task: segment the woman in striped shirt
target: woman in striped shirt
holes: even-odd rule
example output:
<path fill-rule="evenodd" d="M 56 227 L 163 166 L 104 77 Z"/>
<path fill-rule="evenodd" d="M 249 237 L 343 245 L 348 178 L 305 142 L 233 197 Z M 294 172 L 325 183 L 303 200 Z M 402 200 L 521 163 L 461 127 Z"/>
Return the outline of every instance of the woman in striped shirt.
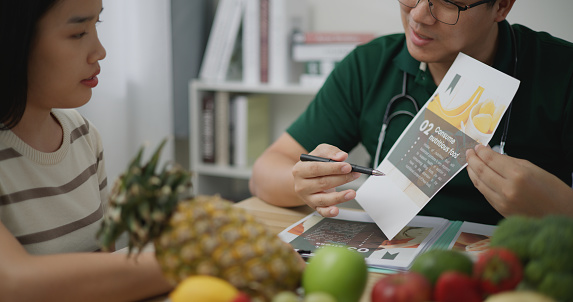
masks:
<path fill-rule="evenodd" d="M 137 261 L 122 254 L 97 253 L 99 246 L 95 236 L 105 210 L 108 190 L 101 139 L 95 127 L 74 109 L 87 103 L 98 82 L 99 62 L 107 55 L 98 38 L 96 27 L 102 8 L 102 0 L 0 0 L 0 92 L 0 229 L 0 301 L 49 301 L 53 300 L 92 301 L 118 301 L 135 300 L 169 291 L 170 286 L 163 278 L 159 267 L 152 253 L 140 255 Z"/>

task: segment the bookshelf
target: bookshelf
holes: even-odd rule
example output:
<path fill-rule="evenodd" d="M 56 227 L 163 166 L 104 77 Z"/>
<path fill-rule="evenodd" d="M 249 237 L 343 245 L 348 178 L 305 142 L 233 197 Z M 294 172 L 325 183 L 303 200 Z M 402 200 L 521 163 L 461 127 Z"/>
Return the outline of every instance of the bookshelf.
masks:
<path fill-rule="evenodd" d="M 193 174 L 193 191 L 195 195 L 203 194 L 207 195 L 218 194 L 232 201 L 240 201 L 251 196 L 248 187 L 248 182 L 251 176 L 252 170 L 250 166 L 244 167 L 238 167 L 231 165 L 222 165 L 210 163 L 204 163 L 201 155 L 201 134 L 203 130 L 201 113 L 202 99 L 203 94 L 209 92 L 225 91 L 234 94 L 267 94 L 270 100 L 271 142 L 277 139 L 286 129 L 305 109 L 318 91 L 319 87 L 304 86 L 293 84 L 281 86 L 274 86 L 266 84 L 247 84 L 240 82 L 218 82 L 199 80 L 192 80 L 189 84 L 190 118 L 190 143 L 189 147 L 190 159 L 190 169 Z M 360 145 L 350 153 L 348 161 L 356 164 L 367 165 L 369 157 L 364 148 Z M 368 178 L 364 175 L 357 180 L 344 186 L 339 187 L 340 190 L 348 188 L 356 189 Z"/>
<path fill-rule="evenodd" d="M 227 137 L 232 137 L 232 131 L 217 136 L 216 129 L 226 129 L 213 120 L 223 121 L 227 118 L 240 116 L 244 120 L 251 120 L 244 115 L 226 114 L 218 115 L 217 108 L 211 110 L 204 123 L 204 109 L 215 107 L 219 104 L 231 104 L 235 95 L 264 95 L 268 98 L 270 126 L 269 144 L 278 138 L 286 129 L 306 108 L 320 88 L 322 82 L 312 81 L 312 84 L 300 85 L 300 77 L 304 72 L 305 62 L 295 61 L 291 54 L 293 32 L 307 32 L 313 30 L 312 21 L 316 16 L 312 13 L 315 6 L 330 6 L 329 2 L 324 0 L 221 0 L 218 6 L 199 77 L 189 82 L 189 110 L 190 114 L 189 133 L 189 165 L 193 175 L 193 194 L 218 194 L 230 200 L 237 201 L 250 197 L 248 184 L 252 171 L 250 164 L 239 166 L 229 163 L 229 158 L 245 158 L 230 156 L 227 151 L 227 143 L 232 141 L 236 144 L 246 141 L 241 139 L 234 140 Z M 361 146 L 350 154 L 349 161 L 357 164 L 366 165 L 368 156 Z M 225 159 L 221 162 L 204 162 L 204 154 Z M 242 3 L 244 9 L 241 21 L 237 19 L 237 10 L 232 7 Z M 238 65 L 241 70 L 240 80 L 230 81 L 238 77 L 232 72 Z M 204 96 L 214 100 L 205 107 Z M 350 188 L 357 188 L 360 182 L 353 182 Z M 234 109 L 225 109 L 218 112 L 234 112 Z M 214 129 L 203 132 L 205 125 Z M 208 143 L 203 144 L 205 137 L 209 137 Z M 233 46 L 233 52 L 228 50 Z"/>
<path fill-rule="evenodd" d="M 271 141 L 277 139 L 300 113 L 302 113 L 317 92 L 320 87 L 302 86 L 293 84 L 277 86 L 265 84 L 247 84 L 240 82 L 225 82 L 198 80 L 192 80 L 189 84 L 190 118 L 190 143 L 189 147 L 190 159 L 190 169 L 193 173 L 193 191 L 194 195 L 205 194 L 218 194 L 230 200 L 237 201 L 250 197 L 248 182 L 252 171 L 250 166 L 244 167 L 238 167 L 227 164 L 204 163 L 201 151 L 201 137 L 203 129 L 202 119 L 202 99 L 204 94 L 210 92 L 228 92 L 232 94 L 263 94 L 268 95 L 270 103 L 269 105 Z"/>

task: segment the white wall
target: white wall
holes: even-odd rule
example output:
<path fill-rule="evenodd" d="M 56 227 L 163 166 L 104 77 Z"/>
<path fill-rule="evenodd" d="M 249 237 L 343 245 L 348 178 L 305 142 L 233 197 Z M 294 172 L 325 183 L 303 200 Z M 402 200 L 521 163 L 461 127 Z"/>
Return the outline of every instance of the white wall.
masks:
<path fill-rule="evenodd" d="M 373 32 L 380 35 L 403 31 L 399 14 L 399 3 L 395 0 L 309 0 L 314 18 L 312 26 L 314 30 L 337 31 L 344 31 L 348 32 L 357 31 Z M 553 35 L 573 42 L 573 19 L 570 15 L 573 10 L 573 1 L 567 0 L 553 0 L 549 1 L 529 0 L 517 0 L 508 17 L 508 22 L 522 24 L 538 31 L 547 31 Z"/>
<path fill-rule="evenodd" d="M 102 23 L 98 25 L 99 36 L 107 52 L 107 57 L 100 63 L 101 67 L 100 81 L 98 87 L 93 90 L 93 96 L 88 104 L 78 110 L 94 123 L 102 135 L 105 151 L 106 168 L 110 185 L 126 168 L 128 163 L 145 141 L 151 146 L 145 153 L 149 154 L 164 137 L 171 136 L 173 132 L 172 111 L 172 69 L 170 0 L 103 0 L 104 11 L 101 16 Z M 163 151 L 163 160 L 173 159 L 173 141 Z"/>
<path fill-rule="evenodd" d="M 538 31 L 545 31 L 557 37 L 573 42 L 573 18 L 570 16 L 573 11 L 573 1 L 567 0 L 552 0 L 548 1 L 528 0 L 517 0 L 512 10 L 508 16 L 508 21 L 512 23 L 518 23 L 526 26 Z"/>

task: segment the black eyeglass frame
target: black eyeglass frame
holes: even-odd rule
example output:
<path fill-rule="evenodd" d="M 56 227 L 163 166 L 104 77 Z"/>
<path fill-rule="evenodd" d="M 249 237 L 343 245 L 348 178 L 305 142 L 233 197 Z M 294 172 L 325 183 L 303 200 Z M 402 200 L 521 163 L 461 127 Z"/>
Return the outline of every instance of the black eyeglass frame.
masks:
<path fill-rule="evenodd" d="M 491 2 L 496 0 L 482 0 L 468 5 L 462 6 L 456 4 L 449 0 L 441 0 L 453 5 L 457 7 L 458 9 L 457 17 L 455 22 L 453 23 L 448 23 L 438 19 L 432 12 L 431 7 L 433 4 L 431 0 L 428 0 L 430 12 L 432 16 L 435 19 L 440 22 L 449 25 L 456 25 L 459 20 L 459 16 L 461 11 L 465 11 L 471 8 L 484 4 Z M 418 5 L 421 0 L 418 0 L 414 6 L 409 6 L 404 4 L 399 0 L 398 1 L 399 3 L 407 7 L 414 8 Z"/>

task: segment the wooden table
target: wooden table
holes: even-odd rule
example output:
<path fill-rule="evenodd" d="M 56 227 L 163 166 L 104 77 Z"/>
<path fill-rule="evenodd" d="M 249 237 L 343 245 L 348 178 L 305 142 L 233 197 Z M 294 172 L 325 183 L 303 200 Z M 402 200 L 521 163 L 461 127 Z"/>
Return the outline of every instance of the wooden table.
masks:
<path fill-rule="evenodd" d="M 312 212 L 313 210 L 306 206 L 291 208 L 283 208 L 270 205 L 255 197 L 250 198 L 237 203 L 236 206 L 247 210 L 268 226 L 273 233 L 277 234 L 286 228 Z M 366 288 L 360 302 L 370 302 L 370 293 L 374 283 L 385 275 L 369 271 L 368 275 L 368 279 Z M 168 301 L 166 297 L 158 297 L 146 300 L 146 302 L 153 302 Z"/>

